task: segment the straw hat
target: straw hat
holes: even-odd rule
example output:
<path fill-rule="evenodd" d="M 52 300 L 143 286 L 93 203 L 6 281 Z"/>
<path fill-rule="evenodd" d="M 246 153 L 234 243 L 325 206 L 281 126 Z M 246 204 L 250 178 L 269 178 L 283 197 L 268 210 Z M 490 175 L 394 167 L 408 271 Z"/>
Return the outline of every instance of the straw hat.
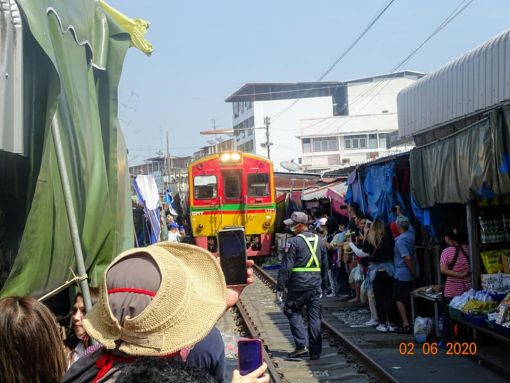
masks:
<path fill-rule="evenodd" d="M 193 345 L 205 338 L 226 309 L 226 296 L 227 292 L 223 274 L 218 263 L 209 252 L 201 248 L 186 244 L 165 242 L 154 246 L 129 250 L 119 255 L 105 270 L 98 303 L 89 311 L 84 320 L 84 327 L 88 334 L 108 349 L 117 349 L 129 355 L 146 356 L 168 355 Z M 140 260 L 154 264 L 153 269 L 159 271 L 161 281 L 158 288 L 147 300 L 138 313 L 132 317 L 125 314 L 133 307 L 121 307 L 122 321 L 118 319 L 119 306 L 112 311 L 112 301 L 124 306 L 125 297 L 138 299 L 139 289 L 139 280 L 148 276 L 139 269 L 128 264 L 136 257 Z M 122 273 L 122 283 L 131 284 L 124 289 L 108 289 L 112 282 L 106 278 L 114 278 L 107 272 L 123 263 L 126 271 Z M 118 291 L 124 296 L 120 301 L 116 295 Z"/>

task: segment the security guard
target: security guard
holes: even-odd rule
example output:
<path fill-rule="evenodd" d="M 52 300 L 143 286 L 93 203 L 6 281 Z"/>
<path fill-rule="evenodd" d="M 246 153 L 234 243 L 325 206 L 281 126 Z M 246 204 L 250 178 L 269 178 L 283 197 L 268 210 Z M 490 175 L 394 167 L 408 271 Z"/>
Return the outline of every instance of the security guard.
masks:
<path fill-rule="evenodd" d="M 287 297 L 284 307 L 284 312 L 289 321 L 296 348 L 293 352 L 289 353 L 289 357 L 293 358 L 309 354 L 311 360 L 319 359 L 322 348 L 322 338 L 320 332 L 322 317 L 322 311 L 320 301 L 323 289 L 327 286 L 327 251 L 324 245 L 317 235 L 308 232 L 308 218 L 306 214 L 301 212 L 294 212 L 290 219 L 284 220 L 285 223 L 296 236 L 288 240 L 282 257 L 281 266 L 279 271 L 276 297 L 278 301 L 282 301 L 283 291 L 287 287 Z M 304 325 L 303 310 L 305 306 L 308 319 L 308 337 Z"/>

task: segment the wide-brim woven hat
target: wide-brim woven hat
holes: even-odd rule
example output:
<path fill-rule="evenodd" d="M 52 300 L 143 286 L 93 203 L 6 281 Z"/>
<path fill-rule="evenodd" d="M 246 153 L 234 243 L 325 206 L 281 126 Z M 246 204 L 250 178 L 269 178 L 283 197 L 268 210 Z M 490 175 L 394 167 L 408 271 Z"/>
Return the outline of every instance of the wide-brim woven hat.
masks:
<path fill-rule="evenodd" d="M 103 281 L 100 287 L 100 300 L 87 314 L 83 322 L 84 327 L 88 334 L 108 349 L 117 349 L 129 355 L 146 356 L 158 356 L 171 354 L 192 346 L 207 336 L 226 309 L 227 291 L 223 274 L 218 262 L 209 252 L 196 246 L 178 243 L 163 242 L 149 247 L 132 249 L 122 253 L 105 269 Z M 125 316 L 122 326 L 113 314 L 109 304 L 106 278 L 110 268 L 124 259 L 137 255 L 150 256 L 158 266 L 161 277 L 161 284 L 151 302 L 137 315 L 132 318 Z M 136 278 L 136 270 L 133 270 L 133 277 Z"/>

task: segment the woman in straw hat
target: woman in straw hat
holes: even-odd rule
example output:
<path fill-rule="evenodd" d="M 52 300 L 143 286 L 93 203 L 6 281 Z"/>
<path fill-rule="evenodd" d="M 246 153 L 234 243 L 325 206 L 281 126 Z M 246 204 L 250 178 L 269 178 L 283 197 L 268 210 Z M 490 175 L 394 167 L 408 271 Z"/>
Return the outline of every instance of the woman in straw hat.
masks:
<path fill-rule="evenodd" d="M 214 326 L 229 305 L 233 305 L 242 291 L 226 289 L 224 277 L 218 262 L 208 251 L 195 246 L 179 243 L 162 242 L 153 246 L 129 250 L 118 256 L 105 270 L 98 303 L 88 313 L 82 324 L 88 334 L 104 346 L 98 351 L 80 358 L 65 375 L 63 382 L 92 382 L 96 383 L 115 382 L 121 370 L 139 357 L 170 357 L 183 360 L 192 365 L 205 369 L 219 381 L 223 382 L 224 358 L 224 348 L 220 333 Z M 254 282 L 249 269 L 249 282 Z"/>

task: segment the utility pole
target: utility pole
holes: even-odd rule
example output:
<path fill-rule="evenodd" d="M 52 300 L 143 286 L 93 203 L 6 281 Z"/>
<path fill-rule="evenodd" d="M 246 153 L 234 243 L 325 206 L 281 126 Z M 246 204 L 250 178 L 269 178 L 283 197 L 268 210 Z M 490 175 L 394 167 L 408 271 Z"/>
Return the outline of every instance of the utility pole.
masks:
<path fill-rule="evenodd" d="M 270 125 L 270 119 L 267 115 L 264 119 L 265 128 L 266 132 L 266 140 L 265 145 L 267 149 L 267 158 L 270 159 L 270 147 L 272 144 L 270 141 L 270 133 L 269 129 Z"/>

